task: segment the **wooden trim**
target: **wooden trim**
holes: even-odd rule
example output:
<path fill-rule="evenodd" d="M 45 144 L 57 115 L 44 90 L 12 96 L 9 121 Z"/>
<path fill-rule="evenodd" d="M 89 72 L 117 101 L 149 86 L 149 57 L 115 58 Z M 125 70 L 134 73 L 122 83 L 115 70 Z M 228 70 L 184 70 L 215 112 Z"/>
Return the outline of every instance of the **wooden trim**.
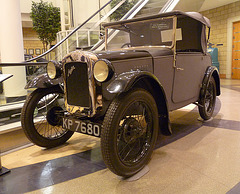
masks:
<path fill-rule="evenodd" d="M 226 74 L 220 74 L 220 78 L 222 79 L 226 79 Z"/>

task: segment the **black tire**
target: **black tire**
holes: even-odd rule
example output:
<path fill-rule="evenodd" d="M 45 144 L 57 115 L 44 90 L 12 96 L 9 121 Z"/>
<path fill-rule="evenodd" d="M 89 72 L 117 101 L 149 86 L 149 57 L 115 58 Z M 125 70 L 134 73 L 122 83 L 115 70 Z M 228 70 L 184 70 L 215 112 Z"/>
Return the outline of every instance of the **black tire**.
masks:
<path fill-rule="evenodd" d="M 157 137 L 158 131 L 158 111 L 156 103 L 151 94 L 142 89 L 137 89 L 127 93 L 126 95 L 121 95 L 112 101 L 108 109 L 103 122 L 103 126 L 101 134 L 101 149 L 104 161 L 107 167 L 114 173 L 120 176 L 129 177 L 140 171 L 149 161 L 153 151 Z"/>
<path fill-rule="evenodd" d="M 21 117 L 21 121 L 24 132 L 30 141 L 39 146 L 47 148 L 55 147 L 64 143 L 72 136 L 74 132 L 66 130 L 61 127 L 62 120 L 61 119 L 61 115 L 63 115 L 64 105 L 63 92 L 60 87 L 53 87 L 51 88 L 37 89 L 31 93 L 25 102 L 22 110 Z"/>
<path fill-rule="evenodd" d="M 215 81 L 213 77 L 211 77 L 208 84 L 206 89 L 205 91 L 200 98 L 199 102 L 200 106 L 198 106 L 199 110 L 199 113 L 203 120 L 208 120 L 212 117 L 215 106 L 216 98 L 216 85 Z"/>

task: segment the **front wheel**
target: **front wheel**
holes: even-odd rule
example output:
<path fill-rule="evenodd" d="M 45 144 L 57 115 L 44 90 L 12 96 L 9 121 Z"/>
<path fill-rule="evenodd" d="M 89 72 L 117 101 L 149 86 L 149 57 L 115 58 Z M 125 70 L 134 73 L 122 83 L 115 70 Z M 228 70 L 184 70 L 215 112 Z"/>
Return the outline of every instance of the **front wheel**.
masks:
<path fill-rule="evenodd" d="M 200 104 L 199 109 L 199 113 L 203 120 L 208 120 L 212 117 L 215 106 L 216 98 L 216 85 L 215 81 L 213 77 L 211 77 L 208 84 L 206 89 L 200 98 L 199 103 Z"/>
<path fill-rule="evenodd" d="M 156 103 L 153 97 L 147 91 L 140 89 L 136 89 L 118 97 L 110 104 L 103 122 L 103 126 L 101 136 L 101 149 L 104 162 L 111 171 L 120 176 L 127 177 L 132 176 L 143 168 L 149 161 L 157 138 L 158 130 L 158 112 Z"/>
<path fill-rule="evenodd" d="M 31 93 L 25 102 L 22 110 L 21 117 L 21 121 L 24 132 L 30 141 L 39 146 L 48 148 L 55 147 L 64 143 L 72 136 L 74 132 L 66 130 L 61 127 L 62 121 L 62 117 L 64 113 L 64 103 L 63 92 L 60 87 L 53 87 L 49 88 L 37 89 Z"/>

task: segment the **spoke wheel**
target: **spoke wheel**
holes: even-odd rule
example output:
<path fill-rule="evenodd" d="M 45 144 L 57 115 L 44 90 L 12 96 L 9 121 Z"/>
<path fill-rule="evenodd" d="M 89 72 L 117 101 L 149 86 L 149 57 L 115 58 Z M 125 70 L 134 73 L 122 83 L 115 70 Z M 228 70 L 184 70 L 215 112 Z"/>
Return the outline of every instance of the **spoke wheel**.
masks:
<path fill-rule="evenodd" d="M 204 93 L 200 98 L 199 103 L 202 106 L 199 106 L 199 113 L 201 117 L 205 120 L 207 120 L 211 118 L 212 117 L 215 106 L 216 98 L 216 86 L 215 81 L 213 77 L 211 77 L 211 78 L 206 89 Z"/>
<path fill-rule="evenodd" d="M 111 171 L 120 176 L 129 177 L 141 170 L 149 161 L 156 141 L 158 129 L 158 113 L 156 104 L 154 99 L 146 90 L 138 89 L 130 92 L 126 95 L 117 97 L 111 104 L 104 119 L 102 132 L 101 135 L 101 147 L 103 158 L 105 163 Z"/>
<path fill-rule="evenodd" d="M 73 132 L 66 130 L 61 127 L 62 123 L 62 119 L 64 112 L 64 101 L 63 94 L 62 90 L 58 87 L 52 87 L 54 88 L 37 89 L 33 92 L 30 95 L 26 101 L 22 110 L 21 117 L 22 126 L 25 133 L 29 140 L 33 142 L 33 143 L 42 147 L 46 147 L 48 148 L 57 146 L 62 144 L 68 140 L 72 136 Z"/>

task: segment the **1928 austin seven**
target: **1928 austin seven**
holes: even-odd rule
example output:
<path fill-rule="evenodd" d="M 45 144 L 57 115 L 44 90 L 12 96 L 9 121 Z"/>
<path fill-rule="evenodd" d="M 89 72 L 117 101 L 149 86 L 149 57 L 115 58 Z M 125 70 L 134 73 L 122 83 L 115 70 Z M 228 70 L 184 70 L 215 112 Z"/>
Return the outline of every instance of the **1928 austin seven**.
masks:
<path fill-rule="evenodd" d="M 216 96 L 220 95 L 220 82 L 218 70 L 211 63 L 211 58 L 207 51 L 206 27 L 210 28 L 210 23 L 208 19 L 200 14 L 195 12 L 186 13 L 178 11 L 104 24 L 105 30 L 105 51 L 85 51 L 77 50 L 66 55 L 61 62 L 50 61 L 47 66 L 47 74 L 42 75 L 29 82 L 26 88 L 38 88 L 29 95 L 22 110 L 21 120 L 24 131 L 29 139 L 37 145 L 48 148 L 60 145 L 67 141 L 75 132 L 100 137 L 103 160 L 108 168 L 116 174 L 125 177 L 129 177 L 141 170 L 149 162 L 159 132 L 165 135 L 171 135 L 171 126 L 169 122 L 169 111 L 175 110 L 192 103 L 197 103 L 200 115 L 205 121 L 211 118 L 215 107 Z M 113 31 L 118 34 L 113 38 Z"/>

